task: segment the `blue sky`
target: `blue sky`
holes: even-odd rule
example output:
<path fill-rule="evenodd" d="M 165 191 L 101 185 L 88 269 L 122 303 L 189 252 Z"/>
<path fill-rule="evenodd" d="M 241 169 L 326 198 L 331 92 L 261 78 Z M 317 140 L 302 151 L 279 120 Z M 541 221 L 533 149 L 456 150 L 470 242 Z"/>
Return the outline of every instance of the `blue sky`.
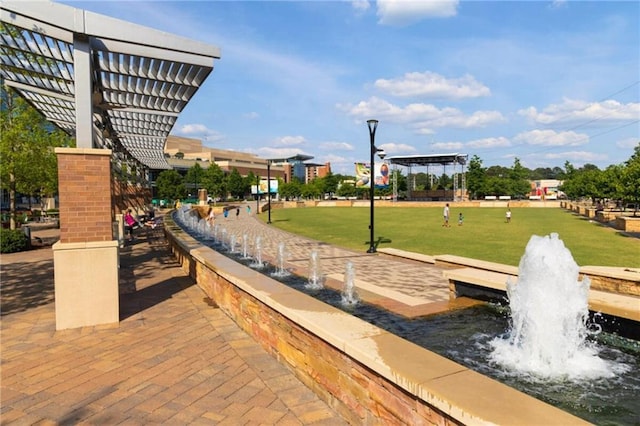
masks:
<path fill-rule="evenodd" d="M 369 160 L 369 138 L 366 119 L 379 119 L 375 143 L 390 155 L 457 153 L 480 156 L 485 167 L 493 165 L 511 166 L 516 156 L 525 167 L 563 167 L 566 160 L 579 167 L 588 162 L 601 168 L 626 161 L 640 140 L 640 2 L 579 1 L 454 1 L 359 0 L 353 1 L 210 1 L 101 2 L 67 1 L 63 3 L 219 46 L 222 56 L 211 75 L 184 111 L 171 133 L 201 139 L 206 146 L 254 153 L 264 158 L 282 158 L 300 153 L 312 155 L 317 163 L 331 162 L 334 173 L 354 175 L 354 162 Z"/>

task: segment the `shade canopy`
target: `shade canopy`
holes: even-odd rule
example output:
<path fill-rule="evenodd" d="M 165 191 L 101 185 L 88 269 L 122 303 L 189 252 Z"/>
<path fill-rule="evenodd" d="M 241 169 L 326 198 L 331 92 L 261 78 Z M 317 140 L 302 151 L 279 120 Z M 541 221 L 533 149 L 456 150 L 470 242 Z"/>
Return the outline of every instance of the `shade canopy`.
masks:
<path fill-rule="evenodd" d="M 136 161 L 149 169 L 170 169 L 163 152 L 165 143 L 179 115 L 213 70 L 214 60 L 220 58 L 220 50 L 214 46 L 61 4 L 41 1 L 1 1 L 0 6 L 1 19 L 0 38 L 1 78 L 6 85 L 14 89 L 51 122 L 75 138 L 78 148 L 109 148 L 118 157 Z"/>
<path fill-rule="evenodd" d="M 386 158 L 390 163 L 408 167 L 419 166 L 425 166 L 433 164 L 438 164 L 442 165 L 455 164 L 465 165 L 468 156 L 465 154 L 452 153 L 454 154 L 443 154 L 421 155 L 397 156 L 391 156 Z"/>

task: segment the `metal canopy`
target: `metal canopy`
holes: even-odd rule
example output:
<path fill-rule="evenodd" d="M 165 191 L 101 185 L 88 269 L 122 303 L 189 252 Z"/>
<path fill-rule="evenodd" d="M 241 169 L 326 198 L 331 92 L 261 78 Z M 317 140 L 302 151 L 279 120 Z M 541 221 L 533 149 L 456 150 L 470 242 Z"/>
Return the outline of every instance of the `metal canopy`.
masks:
<path fill-rule="evenodd" d="M 55 125 L 76 138 L 77 147 L 106 148 L 112 149 L 116 158 L 134 160 L 151 169 L 169 169 L 164 153 L 165 142 L 179 115 L 213 69 L 214 59 L 220 59 L 220 50 L 216 47 L 87 11 L 51 2 L 33 2 L 1 1 L 0 6 L 1 19 L 0 34 L 0 77 Z"/>
<path fill-rule="evenodd" d="M 453 154 L 416 155 L 404 156 L 395 156 L 387 157 L 387 159 L 390 163 L 408 167 L 417 166 L 426 166 L 432 164 L 439 164 L 443 165 L 452 164 L 456 164 L 465 165 L 468 157 L 466 154 L 453 153 Z"/>

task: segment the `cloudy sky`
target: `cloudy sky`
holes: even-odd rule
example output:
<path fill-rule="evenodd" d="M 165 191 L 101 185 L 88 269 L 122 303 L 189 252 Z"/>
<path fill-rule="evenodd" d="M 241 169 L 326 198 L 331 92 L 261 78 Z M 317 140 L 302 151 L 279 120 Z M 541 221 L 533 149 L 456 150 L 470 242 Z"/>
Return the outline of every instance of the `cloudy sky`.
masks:
<path fill-rule="evenodd" d="M 354 162 L 369 160 L 369 138 L 366 119 L 379 119 L 375 143 L 390 155 L 459 153 L 479 156 L 485 165 L 512 166 L 515 156 L 528 168 L 564 166 L 566 160 L 577 166 L 589 163 L 602 167 L 627 161 L 640 139 L 640 1 L 458 1 L 356 0 L 352 1 L 127 1 L 60 1 L 70 5 L 219 46 L 222 58 L 216 62 L 214 71 L 183 112 L 172 133 L 202 140 L 207 147 L 251 152 L 264 158 L 280 158 L 301 153 L 313 156 L 313 163 L 331 162 L 334 173 L 354 174 Z"/>

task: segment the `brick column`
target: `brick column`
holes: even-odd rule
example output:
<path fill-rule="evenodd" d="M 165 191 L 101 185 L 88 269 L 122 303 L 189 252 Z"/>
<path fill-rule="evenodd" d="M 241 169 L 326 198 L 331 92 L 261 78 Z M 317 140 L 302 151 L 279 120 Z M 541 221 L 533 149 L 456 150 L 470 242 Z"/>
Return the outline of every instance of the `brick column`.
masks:
<path fill-rule="evenodd" d="M 111 150 L 84 148 L 57 148 L 60 207 L 60 241 L 53 245 L 54 263 L 56 326 L 57 330 L 103 324 L 119 322 L 118 269 L 119 252 L 118 241 L 114 239 L 112 226 L 111 187 Z"/>
<path fill-rule="evenodd" d="M 58 162 L 59 194 L 60 208 L 60 239 L 61 243 L 108 241 L 113 240 L 112 229 L 111 188 L 111 170 L 110 166 L 111 156 L 111 150 L 82 148 L 58 148 L 56 151 Z"/>

